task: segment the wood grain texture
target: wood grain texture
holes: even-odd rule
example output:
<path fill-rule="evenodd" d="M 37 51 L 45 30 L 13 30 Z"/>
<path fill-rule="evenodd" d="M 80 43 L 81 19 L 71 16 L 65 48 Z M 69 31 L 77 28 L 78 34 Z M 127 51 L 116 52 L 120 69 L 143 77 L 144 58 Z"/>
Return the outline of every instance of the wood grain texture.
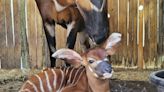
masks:
<path fill-rule="evenodd" d="M 164 25 L 163 21 L 164 15 L 164 0 L 159 0 L 159 24 L 157 20 L 158 17 L 157 14 L 157 0 L 108 0 L 108 12 L 110 15 L 109 23 L 110 29 L 110 33 L 114 32 L 118 32 L 122 33 L 122 41 L 119 49 L 116 55 L 112 56 L 111 60 L 112 60 L 114 66 L 123 67 L 123 68 L 128 67 L 150 68 L 149 67 L 155 68 L 161 65 L 164 60 L 163 56 L 164 54 Z M 25 0 L 13 0 L 14 22 L 14 33 L 13 35 L 12 23 L 11 4 L 10 0 L 0 0 L 0 43 L 1 41 L 0 48 L 0 58 L 2 62 L 2 68 L 20 68 L 21 56 L 24 63 L 28 63 L 25 66 L 29 64 L 29 67 L 38 68 L 45 67 L 49 65 L 49 54 L 45 37 L 44 31 L 42 25 L 42 20 L 39 13 L 34 0 L 27 0 L 27 7 L 26 5 L 27 13 L 25 10 Z M 67 31 L 63 28 L 61 26 L 57 25 L 55 29 L 57 37 L 57 48 L 64 48 L 66 44 L 66 37 Z M 77 39 L 76 43 L 75 50 L 81 52 L 81 47 L 79 42 Z M 138 2 L 144 6 L 144 9 L 137 14 L 138 10 Z M 15 34 L 15 45 L 13 45 L 13 40 Z M 157 32 L 158 28 L 159 26 L 159 32 Z M 27 44 L 26 42 L 27 39 Z"/>

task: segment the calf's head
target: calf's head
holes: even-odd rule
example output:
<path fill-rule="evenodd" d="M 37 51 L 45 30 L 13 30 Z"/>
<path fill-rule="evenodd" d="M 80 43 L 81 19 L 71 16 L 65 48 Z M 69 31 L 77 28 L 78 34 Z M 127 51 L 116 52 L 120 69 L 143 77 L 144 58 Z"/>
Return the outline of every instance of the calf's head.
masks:
<path fill-rule="evenodd" d="M 87 51 L 86 52 L 81 54 L 81 55 L 74 51 L 70 49 L 61 49 L 55 52 L 52 56 L 52 57 L 62 59 L 71 64 L 74 66 L 78 66 L 81 65 L 85 66 L 87 71 L 89 71 L 93 75 L 98 78 L 105 79 L 110 78 L 112 75 L 112 67 L 108 58 L 109 55 L 113 55 L 115 52 L 117 48 L 118 44 L 121 40 L 121 34 L 117 33 L 113 33 L 108 39 L 105 44 L 100 47 L 98 47 L 92 48 Z"/>
<path fill-rule="evenodd" d="M 85 23 L 85 30 L 86 32 L 94 43 L 96 44 L 100 44 L 108 38 L 109 34 L 109 27 L 108 18 L 107 7 L 106 3 L 107 5 L 107 0 L 76 0 L 76 5 L 77 5 L 80 12 L 84 19 Z"/>

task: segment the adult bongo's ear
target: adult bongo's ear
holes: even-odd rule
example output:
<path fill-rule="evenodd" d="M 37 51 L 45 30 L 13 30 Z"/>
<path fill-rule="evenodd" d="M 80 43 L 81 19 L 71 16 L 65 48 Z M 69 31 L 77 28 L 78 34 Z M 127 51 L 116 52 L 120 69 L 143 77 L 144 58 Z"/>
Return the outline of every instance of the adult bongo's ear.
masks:
<path fill-rule="evenodd" d="M 108 54 L 111 55 L 115 54 L 116 51 L 121 40 L 121 34 L 119 33 L 112 33 L 109 37 L 106 42 L 103 46 L 107 51 Z"/>
<path fill-rule="evenodd" d="M 79 54 L 73 50 L 64 48 L 62 49 L 57 50 L 53 55 L 52 53 L 52 57 L 63 60 L 68 63 L 76 67 L 80 66 L 82 62 L 83 59 L 82 58 L 80 55 L 81 54 Z"/>

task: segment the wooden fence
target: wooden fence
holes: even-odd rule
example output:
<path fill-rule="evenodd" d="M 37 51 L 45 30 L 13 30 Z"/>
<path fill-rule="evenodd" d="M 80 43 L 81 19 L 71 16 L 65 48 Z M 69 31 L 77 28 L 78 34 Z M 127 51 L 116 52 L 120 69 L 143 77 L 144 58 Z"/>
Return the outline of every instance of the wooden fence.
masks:
<path fill-rule="evenodd" d="M 161 30 L 164 30 L 164 20 L 163 22 L 164 14 L 164 0 L 108 0 L 108 8 L 110 15 L 110 32 L 121 32 L 123 36 L 123 40 L 121 46 L 116 55 L 112 56 L 112 59 L 114 66 L 119 67 L 128 68 L 126 67 L 136 68 L 134 67 L 143 68 L 157 68 L 162 66 L 164 61 L 164 32 Z M 34 67 L 41 68 L 45 66 L 49 65 L 49 60 L 48 55 L 49 57 L 45 36 L 42 25 L 42 21 L 34 0 L 0 0 L 0 59 L 0 68 L 23 68 Z M 65 40 L 66 30 L 59 26 L 56 26 L 57 36 L 58 34 L 57 41 L 57 47 L 60 48 L 65 47 Z M 75 51 L 76 50 L 81 52 L 80 45 L 77 40 Z"/>

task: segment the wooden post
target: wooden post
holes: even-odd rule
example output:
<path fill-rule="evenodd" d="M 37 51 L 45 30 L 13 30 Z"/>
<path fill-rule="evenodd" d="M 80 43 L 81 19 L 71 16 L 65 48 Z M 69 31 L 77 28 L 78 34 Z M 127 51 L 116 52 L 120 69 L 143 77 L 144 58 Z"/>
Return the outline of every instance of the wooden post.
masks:
<path fill-rule="evenodd" d="M 144 0 L 139 0 L 138 3 L 138 19 L 139 17 L 138 24 L 138 67 L 139 69 L 143 69 L 144 67 L 143 50 L 143 33 L 144 29 L 143 26 L 144 28 L 143 24 L 144 26 L 143 20 L 144 22 Z"/>
<path fill-rule="evenodd" d="M 21 52 L 22 66 L 24 68 L 29 68 L 28 58 L 29 56 L 29 52 L 27 38 L 26 30 L 26 26 L 25 22 L 26 24 L 25 19 L 25 0 L 21 0 L 19 1 L 20 3 L 20 19 L 21 27 L 20 25 L 21 29 Z"/>

